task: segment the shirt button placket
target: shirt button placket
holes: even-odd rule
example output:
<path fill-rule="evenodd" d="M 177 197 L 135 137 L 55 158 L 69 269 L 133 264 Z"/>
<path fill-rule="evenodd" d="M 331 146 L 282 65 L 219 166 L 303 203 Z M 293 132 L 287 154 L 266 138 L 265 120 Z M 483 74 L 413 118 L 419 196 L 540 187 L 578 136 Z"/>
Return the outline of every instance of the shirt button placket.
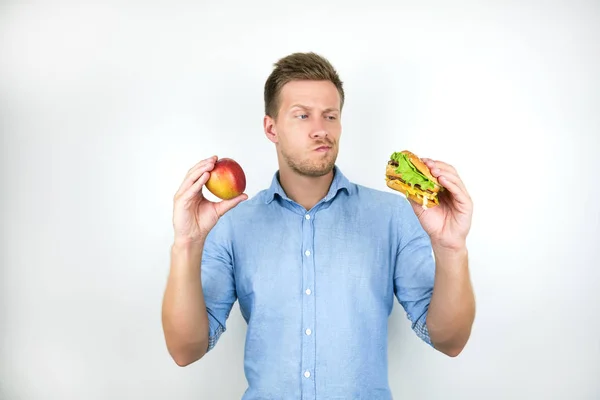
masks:
<path fill-rule="evenodd" d="M 315 311 L 315 298 L 314 294 L 315 274 L 315 252 L 313 247 L 314 233 L 314 215 L 307 214 L 303 216 L 302 233 L 302 250 L 303 260 L 302 265 L 303 269 L 302 274 L 303 278 L 302 287 L 304 291 L 302 298 L 302 331 L 298 333 L 302 336 L 302 399 L 316 399 L 315 376 L 316 351 L 314 330 L 316 318 Z"/>

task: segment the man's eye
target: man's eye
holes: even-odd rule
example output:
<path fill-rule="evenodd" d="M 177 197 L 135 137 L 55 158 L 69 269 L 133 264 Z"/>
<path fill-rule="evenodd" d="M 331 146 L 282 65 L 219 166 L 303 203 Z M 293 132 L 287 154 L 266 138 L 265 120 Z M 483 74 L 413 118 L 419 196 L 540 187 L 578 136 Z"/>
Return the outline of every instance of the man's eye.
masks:
<path fill-rule="evenodd" d="M 334 116 L 328 116 L 328 119 L 330 120 L 334 120 L 337 118 Z"/>
<path fill-rule="evenodd" d="M 299 114 L 298 118 L 303 119 L 308 118 L 308 115 L 304 114 L 300 115 Z"/>

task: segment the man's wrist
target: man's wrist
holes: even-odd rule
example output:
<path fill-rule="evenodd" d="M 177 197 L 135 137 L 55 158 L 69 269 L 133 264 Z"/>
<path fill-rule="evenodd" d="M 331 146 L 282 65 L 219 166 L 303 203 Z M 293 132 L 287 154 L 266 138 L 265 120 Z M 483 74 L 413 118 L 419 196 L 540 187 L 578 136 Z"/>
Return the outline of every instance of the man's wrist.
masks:
<path fill-rule="evenodd" d="M 435 244 L 432 245 L 433 252 L 436 260 L 441 260 L 449 262 L 457 261 L 461 261 L 465 260 L 468 256 L 468 251 L 465 243 L 457 245 L 446 246 Z"/>
<path fill-rule="evenodd" d="M 204 246 L 205 239 L 203 238 L 194 239 L 182 238 L 176 237 L 173 242 L 172 246 L 172 250 L 179 252 L 189 252 L 201 250 Z"/>
<path fill-rule="evenodd" d="M 178 268 L 182 266 L 195 268 L 199 266 L 204 246 L 204 241 L 199 242 L 197 241 L 175 240 L 171 248 L 171 256 L 174 262 L 171 264 Z"/>

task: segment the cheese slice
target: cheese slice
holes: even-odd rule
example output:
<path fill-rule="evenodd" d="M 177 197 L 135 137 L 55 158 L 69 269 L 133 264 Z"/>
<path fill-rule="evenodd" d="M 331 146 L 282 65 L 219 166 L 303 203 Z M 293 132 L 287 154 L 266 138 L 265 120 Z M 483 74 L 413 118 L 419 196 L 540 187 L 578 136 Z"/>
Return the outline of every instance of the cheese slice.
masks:
<path fill-rule="evenodd" d="M 437 202 L 432 198 L 436 195 L 432 195 L 431 193 L 419 191 L 413 184 L 406 184 L 404 195 L 408 198 L 410 194 L 417 197 L 423 199 L 423 203 L 422 207 L 425 209 L 428 208 L 427 205 L 433 206 Z M 394 180 L 387 176 L 386 177 L 386 181 Z"/>
<path fill-rule="evenodd" d="M 424 198 L 428 198 L 422 194 L 424 193 L 413 187 L 409 186 L 406 189 L 406 195 L 411 194 L 420 198 L 422 197 Z"/>

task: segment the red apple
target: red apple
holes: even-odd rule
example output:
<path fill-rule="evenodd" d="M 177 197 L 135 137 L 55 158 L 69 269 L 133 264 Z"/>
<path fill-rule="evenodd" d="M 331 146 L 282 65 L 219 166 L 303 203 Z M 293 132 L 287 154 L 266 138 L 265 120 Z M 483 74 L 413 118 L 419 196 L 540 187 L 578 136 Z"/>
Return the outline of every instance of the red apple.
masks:
<path fill-rule="evenodd" d="M 231 199 L 243 193 L 246 187 L 246 178 L 243 170 L 239 164 L 234 160 L 230 158 L 222 158 L 217 160 L 214 169 L 210 172 L 210 176 L 205 186 L 213 194 L 217 197 L 223 200 Z"/>

